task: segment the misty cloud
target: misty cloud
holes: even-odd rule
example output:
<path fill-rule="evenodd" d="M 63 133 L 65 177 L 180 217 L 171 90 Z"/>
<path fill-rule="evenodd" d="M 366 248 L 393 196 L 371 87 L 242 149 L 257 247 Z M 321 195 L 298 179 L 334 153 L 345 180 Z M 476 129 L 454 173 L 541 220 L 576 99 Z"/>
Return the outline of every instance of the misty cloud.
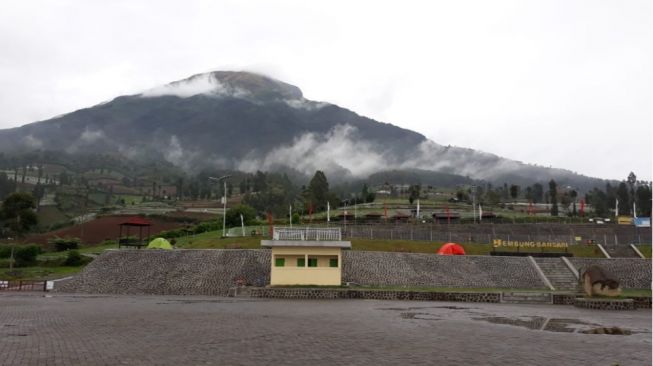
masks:
<path fill-rule="evenodd" d="M 43 145 L 43 141 L 37 138 L 30 134 L 23 139 L 24 144 L 28 147 L 30 148 L 37 149 L 41 148 Z"/>
<path fill-rule="evenodd" d="M 291 145 L 274 149 L 263 158 L 258 159 L 252 158 L 246 158 L 237 165 L 237 169 L 250 172 L 258 170 L 267 170 L 280 165 L 291 167 L 306 174 L 311 174 L 318 170 L 329 172 L 340 172 L 344 171 L 355 177 L 363 177 L 375 172 L 385 165 L 385 159 L 368 142 L 358 140 L 354 135 L 357 129 L 349 125 L 338 125 L 326 134 L 307 133 L 295 139 Z"/>
<path fill-rule="evenodd" d="M 79 138 L 80 141 L 84 143 L 92 143 L 105 138 L 103 131 L 99 130 L 95 130 L 93 131 L 86 128 L 82 133 Z"/>
<path fill-rule="evenodd" d="M 176 96 L 182 98 L 186 98 L 201 94 L 206 95 L 220 97 L 231 96 L 229 97 L 243 98 L 248 97 L 250 93 L 244 89 L 235 87 L 221 82 L 211 73 L 202 74 L 183 80 L 160 86 L 147 90 L 140 95 L 143 97 L 155 97 L 167 95 Z"/>
<path fill-rule="evenodd" d="M 292 144 L 274 149 L 263 157 L 258 158 L 250 156 L 235 164 L 235 168 L 242 171 L 251 172 L 258 170 L 271 170 L 279 166 L 287 166 L 310 176 L 317 170 L 324 170 L 327 174 L 343 176 L 338 178 L 363 178 L 380 171 L 395 169 L 419 169 L 444 172 L 466 176 L 476 179 L 488 179 L 499 174 L 513 172 L 526 166 L 520 162 L 502 159 L 495 155 L 464 148 L 444 146 L 428 140 L 416 146 L 414 150 L 406 151 L 403 157 L 399 157 L 384 146 L 379 146 L 358 136 L 356 128 L 350 125 L 338 125 L 326 134 L 306 133 L 295 139 Z"/>
<path fill-rule="evenodd" d="M 292 108 L 299 109 L 303 109 L 308 111 L 312 111 L 317 110 L 329 105 L 329 103 L 323 102 L 315 102 L 303 98 L 299 99 L 287 99 L 283 101 Z"/>

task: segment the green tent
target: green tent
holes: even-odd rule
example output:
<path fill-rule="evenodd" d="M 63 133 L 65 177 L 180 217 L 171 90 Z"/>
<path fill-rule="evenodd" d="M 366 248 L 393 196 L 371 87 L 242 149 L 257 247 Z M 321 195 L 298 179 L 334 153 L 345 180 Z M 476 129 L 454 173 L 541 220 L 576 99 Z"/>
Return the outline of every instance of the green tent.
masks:
<path fill-rule="evenodd" d="M 150 242 L 147 247 L 147 249 L 164 249 L 169 250 L 173 249 L 173 248 L 169 241 L 163 238 L 156 238 Z"/>

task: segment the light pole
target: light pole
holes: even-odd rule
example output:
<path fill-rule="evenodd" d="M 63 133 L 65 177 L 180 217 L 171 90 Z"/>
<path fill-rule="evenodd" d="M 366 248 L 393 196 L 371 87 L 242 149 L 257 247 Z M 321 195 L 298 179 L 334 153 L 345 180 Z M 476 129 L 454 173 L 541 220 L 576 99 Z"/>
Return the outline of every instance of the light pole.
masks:
<path fill-rule="evenodd" d="M 226 179 L 232 176 L 230 175 L 226 175 L 218 178 L 213 177 L 209 177 L 209 180 L 216 182 L 223 180 L 224 182 L 223 199 L 224 197 L 223 208 L 223 237 L 226 236 L 226 219 L 227 197 L 227 190 Z"/>

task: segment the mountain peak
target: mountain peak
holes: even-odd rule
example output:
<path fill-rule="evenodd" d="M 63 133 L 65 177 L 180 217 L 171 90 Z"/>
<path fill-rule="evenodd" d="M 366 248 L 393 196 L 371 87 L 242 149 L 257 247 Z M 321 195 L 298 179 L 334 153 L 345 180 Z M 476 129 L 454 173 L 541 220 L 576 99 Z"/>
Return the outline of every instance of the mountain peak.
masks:
<path fill-rule="evenodd" d="M 257 100 L 258 101 L 272 101 L 276 100 L 283 101 L 304 99 L 301 90 L 297 87 L 263 75 L 250 72 L 214 71 L 194 75 L 190 77 L 148 90 L 142 93 L 142 97 L 154 97 L 166 95 L 171 95 L 185 98 L 200 94 L 219 97 L 232 97 Z"/>

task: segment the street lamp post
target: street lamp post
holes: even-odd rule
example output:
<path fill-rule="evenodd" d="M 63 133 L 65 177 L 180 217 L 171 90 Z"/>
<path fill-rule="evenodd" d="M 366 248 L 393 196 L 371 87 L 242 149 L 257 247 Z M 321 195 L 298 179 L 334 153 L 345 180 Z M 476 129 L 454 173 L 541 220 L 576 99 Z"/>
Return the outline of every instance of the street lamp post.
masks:
<path fill-rule="evenodd" d="M 223 196 L 224 200 L 223 205 L 223 237 L 226 236 L 226 219 L 227 197 L 227 190 L 226 179 L 232 176 L 230 175 L 226 175 L 218 178 L 213 177 L 209 177 L 209 180 L 216 182 L 223 180 L 224 184 Z"/>

